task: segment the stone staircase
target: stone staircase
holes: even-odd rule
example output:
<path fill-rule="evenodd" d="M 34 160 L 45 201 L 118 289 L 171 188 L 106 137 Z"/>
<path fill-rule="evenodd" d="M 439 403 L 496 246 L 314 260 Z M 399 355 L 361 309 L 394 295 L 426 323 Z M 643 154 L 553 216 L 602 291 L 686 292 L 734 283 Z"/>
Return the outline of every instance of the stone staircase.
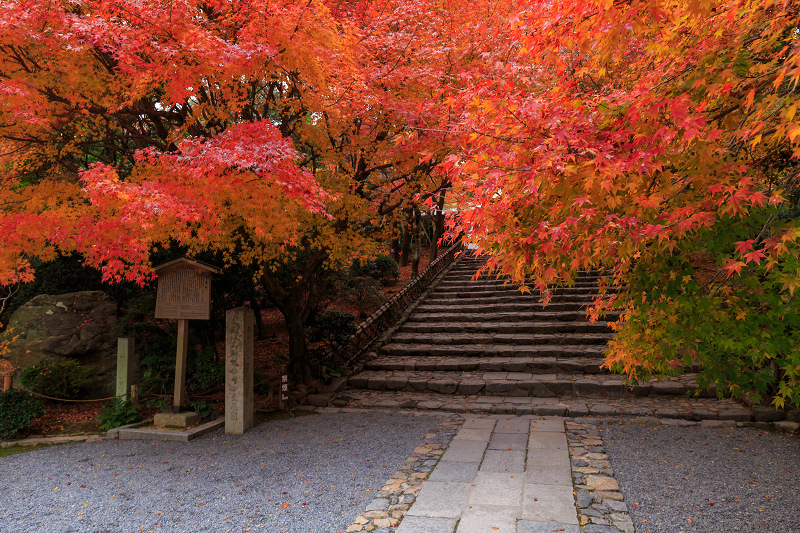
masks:
<path fill-rule="evenodd" d="M 522 294 L 515 285 L 490 277 L 472 279 L 483 260 L 465 256 L 453 265 L 435 287 L 377 353 L 365 363 L 364 370 L 350 377 L 345 391 L 336 398 L 334 405 L 357 407 L 393 407 L 478 412 L 572 416 L 601 415 L 643 415 L 694 420 L 715 419 L 734 421 L 752 421 L 755 412 L 730 399 L 718 400 L 711 390 L 698 394 L 694 374 L 643 383 L 634 389 L 626 386 L 623 377 L 611 374 L 601 368 L 604 350 L 612 336 L 610 325 L 619 315 L 607 315 L 604 321 L 590 323 L 585 312 L 597 294 L 599 273 L 593 271 L 582 275 L 573 286 L 556 288 L 550 303 L 542 307 L 538 295 Z"/>

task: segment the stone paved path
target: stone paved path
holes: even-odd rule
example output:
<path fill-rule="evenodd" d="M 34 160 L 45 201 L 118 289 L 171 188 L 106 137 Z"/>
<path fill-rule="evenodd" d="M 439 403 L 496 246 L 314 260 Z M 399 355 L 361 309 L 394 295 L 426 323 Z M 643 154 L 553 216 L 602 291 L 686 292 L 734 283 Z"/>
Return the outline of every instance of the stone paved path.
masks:
<path fill-rule="evenodd" d="M 563 419 L 544 419 L 533 417 L 511 417 L 467 415 L 463 425 L 418 494 L 415 501 L 397 529 L 397 533 L 532 533 L 556 531 L 579 533 L 579 516 L 576 509 L 568 444 Z"/>

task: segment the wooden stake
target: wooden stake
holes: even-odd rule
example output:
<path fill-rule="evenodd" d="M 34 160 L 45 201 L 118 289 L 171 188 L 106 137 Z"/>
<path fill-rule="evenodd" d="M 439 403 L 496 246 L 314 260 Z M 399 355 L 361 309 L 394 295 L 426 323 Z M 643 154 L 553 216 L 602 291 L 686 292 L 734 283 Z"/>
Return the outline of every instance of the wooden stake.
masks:
<path fill-rule="evenodd" d="M 180 413 L 185 400 L 185 382 L 187 361 L 188 345 L 188 319 L 178 319 L 178 326 L 177 353 L 176 361 L 175 382 L 173 409 L 173 413 Z"/>
<path fill-rule="evenodd" d="M 8 374 L 4 376 L 4 380 L 3 389 L 4 392 L 10 390 L 12 386 L 12 374 Z"/>

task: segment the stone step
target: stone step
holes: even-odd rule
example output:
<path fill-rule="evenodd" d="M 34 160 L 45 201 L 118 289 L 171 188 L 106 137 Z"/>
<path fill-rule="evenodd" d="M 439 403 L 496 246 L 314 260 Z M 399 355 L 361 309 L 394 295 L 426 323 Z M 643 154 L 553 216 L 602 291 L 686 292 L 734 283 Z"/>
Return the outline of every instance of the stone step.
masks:
<path fill-rule="evenodd" d="M 444 305 L 451 306 L 474 305 L 502 304 L 505 303 L 518 303 L 522 304 L 527 303 L 541 303 L 541 296 L 537 293 L 533 295 L 516 292 L 498 296 L 488 296 L 468 298 L 469 297 L 454 298 L 450 295 L 453 293 L 432 294 L 425 300 L 424 304 L 429 305 Z M 593 304 L 598 295 L 594 294 L 555 294 L 550 300 L 549 304 L 577 302 L 580 303 Z"/>
<path fill-rule="evenodd" d="M 506 285 L 499 284 L 483 285 L 475 285 L 461 284 L 452 286 L 440 285 L 431 294 L 443 294 L 474 295 L 477 297 L 493 293 L 501 293 L 505 295 L 512 294 L 523 294 L 532 295 L 538 297 L 542 294 L 532 287 L 530 292 L 522 292 L 518 286 L 510 284 Z M 598 285 L 594 284 L 590 286 L 582 286 L 570 288 L 556 288 L 551 291 L 551 294 L 596 294 L 600 292 Z M 611 294 L 619 292 L 618 288 L 610 287 L 605 292 Z"/>
<path fill-rule="evenodd" d="M 439 286 L 444 288 L 456 286 L 471 287 L 512 287 L 517 288 L 519 285 L 511 280 L 482 277 L 474 280 L 472 276 L 460 275 L 454 278 L 449 274 L 440 282 Z M 599 284 L 597 279 L 592 279 L 580 278 L 571 286 L 578 287 L 595 287 Z M 561 285 L 561 287 L 570 287 L 567 285 Z M 557 287 L 555 284 L 551 287 Z"/>
<path fill-rule="evenodd" d="M 544 333 L 540 334 L 522 333 L 410 333 L 397 332 L 391 339 L 391 344 L 419 344 L 448 345 L 485 345 L 489 344 L 515 346 L 522 345 L 605 345 L 613 338 L 613 333 Z"/>
<path fill-rule="evenodd" d="M 365 366 L 366 370 L 387 371 L 459 371 L 524 372 L 541 374 L 566 373 L 582 372 L 588 374 L 606 373 L 601 367 L 604 361 L 601 357 L 572 357 L 568 358 L 550 357 L 458 357 L 432 356 L 424 357 L 380 356 L 368 362 Z"/>
<path fill-rule="evenodd" d="M 679 396 L 694 395 L 699 390 L 694 374 L 665 378 L 661 381 L 642 382 L 637 387 L 629 387 L 622 376 L 610 374 L 541 374 L 525 372 L 465 371 L 382 371 L 366 370 L 348 378 L 348 387 L 356 389 L 432 392 L 447 394 L 502 396 L 560 397 L 566 395 L 615 398 L 633 396 Z M 714 391 L 700 391 L 700 395 L 706 397 L 716 397 Z"/>
<path fill-rule="evenodd" d="M 566 395 L 555 398 L 539 398 L 527 396 L 498 396 L 454 395 L 425 392 L 363 390 L 347 390 L 334 400 L 334 406 L 357 408 L 371 408 L 437 410 L 449 412 L 458 412 L 574 417 L 595 416 L 601 417 L 620 416 L 643 416 L 692 421 L 708 420 L 712 424 L 725 426 L 742 422 L 750 422 L 758 418 L 754 411 L 731 399 L 660 397 L 588 398 Z"/>
<path fill-rule="evenodd" d="M 430 323 L 443 322 L 461 323 L 468 322 L 508 322 L 512 321 L 519 322 L 544 321 L 584 321 L 588 322 L 585 310 L 577 310 L 565 311 L 553 310 L 549 305 L 544 312 L 535 310 L 512 312 L 450 312 L 422 312 L 419 308 L 407 318 L 409 322 L 426 322 Z M 615 321 L 620 317 L 620 312 L 607 312 L 603 318 L 608 321 Z"/>
<path fill-rule="evenodd" d="M 542 311 L 542 310 L 553 311 L 574 311 L 585 310 L 592 305 L 592 300 L 575 302 L 551 302 L 545 306 L 533 299 L 526 302 L 512 302 L 488 304 L 484 305 L 479 302 L 462 303 L 459 305 L 439 305 L 432 303 L 424 302 L 416 308 L 416 312 L 421 313 L 463 313 L 467 314 L 474 313 L 498 313 Z"/>
<path fill-rule="evenodd" d="M 518 322 L 506 321 L 504 322 L 459 322 L 451 323 L 407 322 L 399 328 L 398 333 L 470 333 L 489 332 L 510 334 L 519 333 L 603 333 L 611 331 L 611 323 L 599 321 L 594 323 L 590 323 L 586 321 L 540 321 Z"/>
<path fill-rule="evenodd" d="M 602 357 L 607 347 L 605 344 L 562 345 L 517 345 L 495 344 L 465 344 L 439 345 L 416 343 L 389 343 L 380 348 L 380 355 L 399 356 L 417 356 L 421 357 L 434 356 L 489 357 Z"/>

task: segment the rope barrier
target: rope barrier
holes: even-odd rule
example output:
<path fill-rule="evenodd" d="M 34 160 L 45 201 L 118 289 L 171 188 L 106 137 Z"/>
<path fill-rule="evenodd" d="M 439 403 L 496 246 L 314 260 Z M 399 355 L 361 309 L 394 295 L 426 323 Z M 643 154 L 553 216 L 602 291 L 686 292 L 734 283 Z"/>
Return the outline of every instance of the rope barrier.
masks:
<path fill-rule="evenodd" d="M 51 400 L 66 402 L 84 403 L 91 402 L 96 402 L 112 400 L 118 398 L 129 395 L 131 393 L 126 393 L 106 398 L 85 400 L 78 400 L 58 398 L 48 396 L 37 393 L 20 386 L 17 386 L 18 389 L 29 393 L 35 396 Z"/>

